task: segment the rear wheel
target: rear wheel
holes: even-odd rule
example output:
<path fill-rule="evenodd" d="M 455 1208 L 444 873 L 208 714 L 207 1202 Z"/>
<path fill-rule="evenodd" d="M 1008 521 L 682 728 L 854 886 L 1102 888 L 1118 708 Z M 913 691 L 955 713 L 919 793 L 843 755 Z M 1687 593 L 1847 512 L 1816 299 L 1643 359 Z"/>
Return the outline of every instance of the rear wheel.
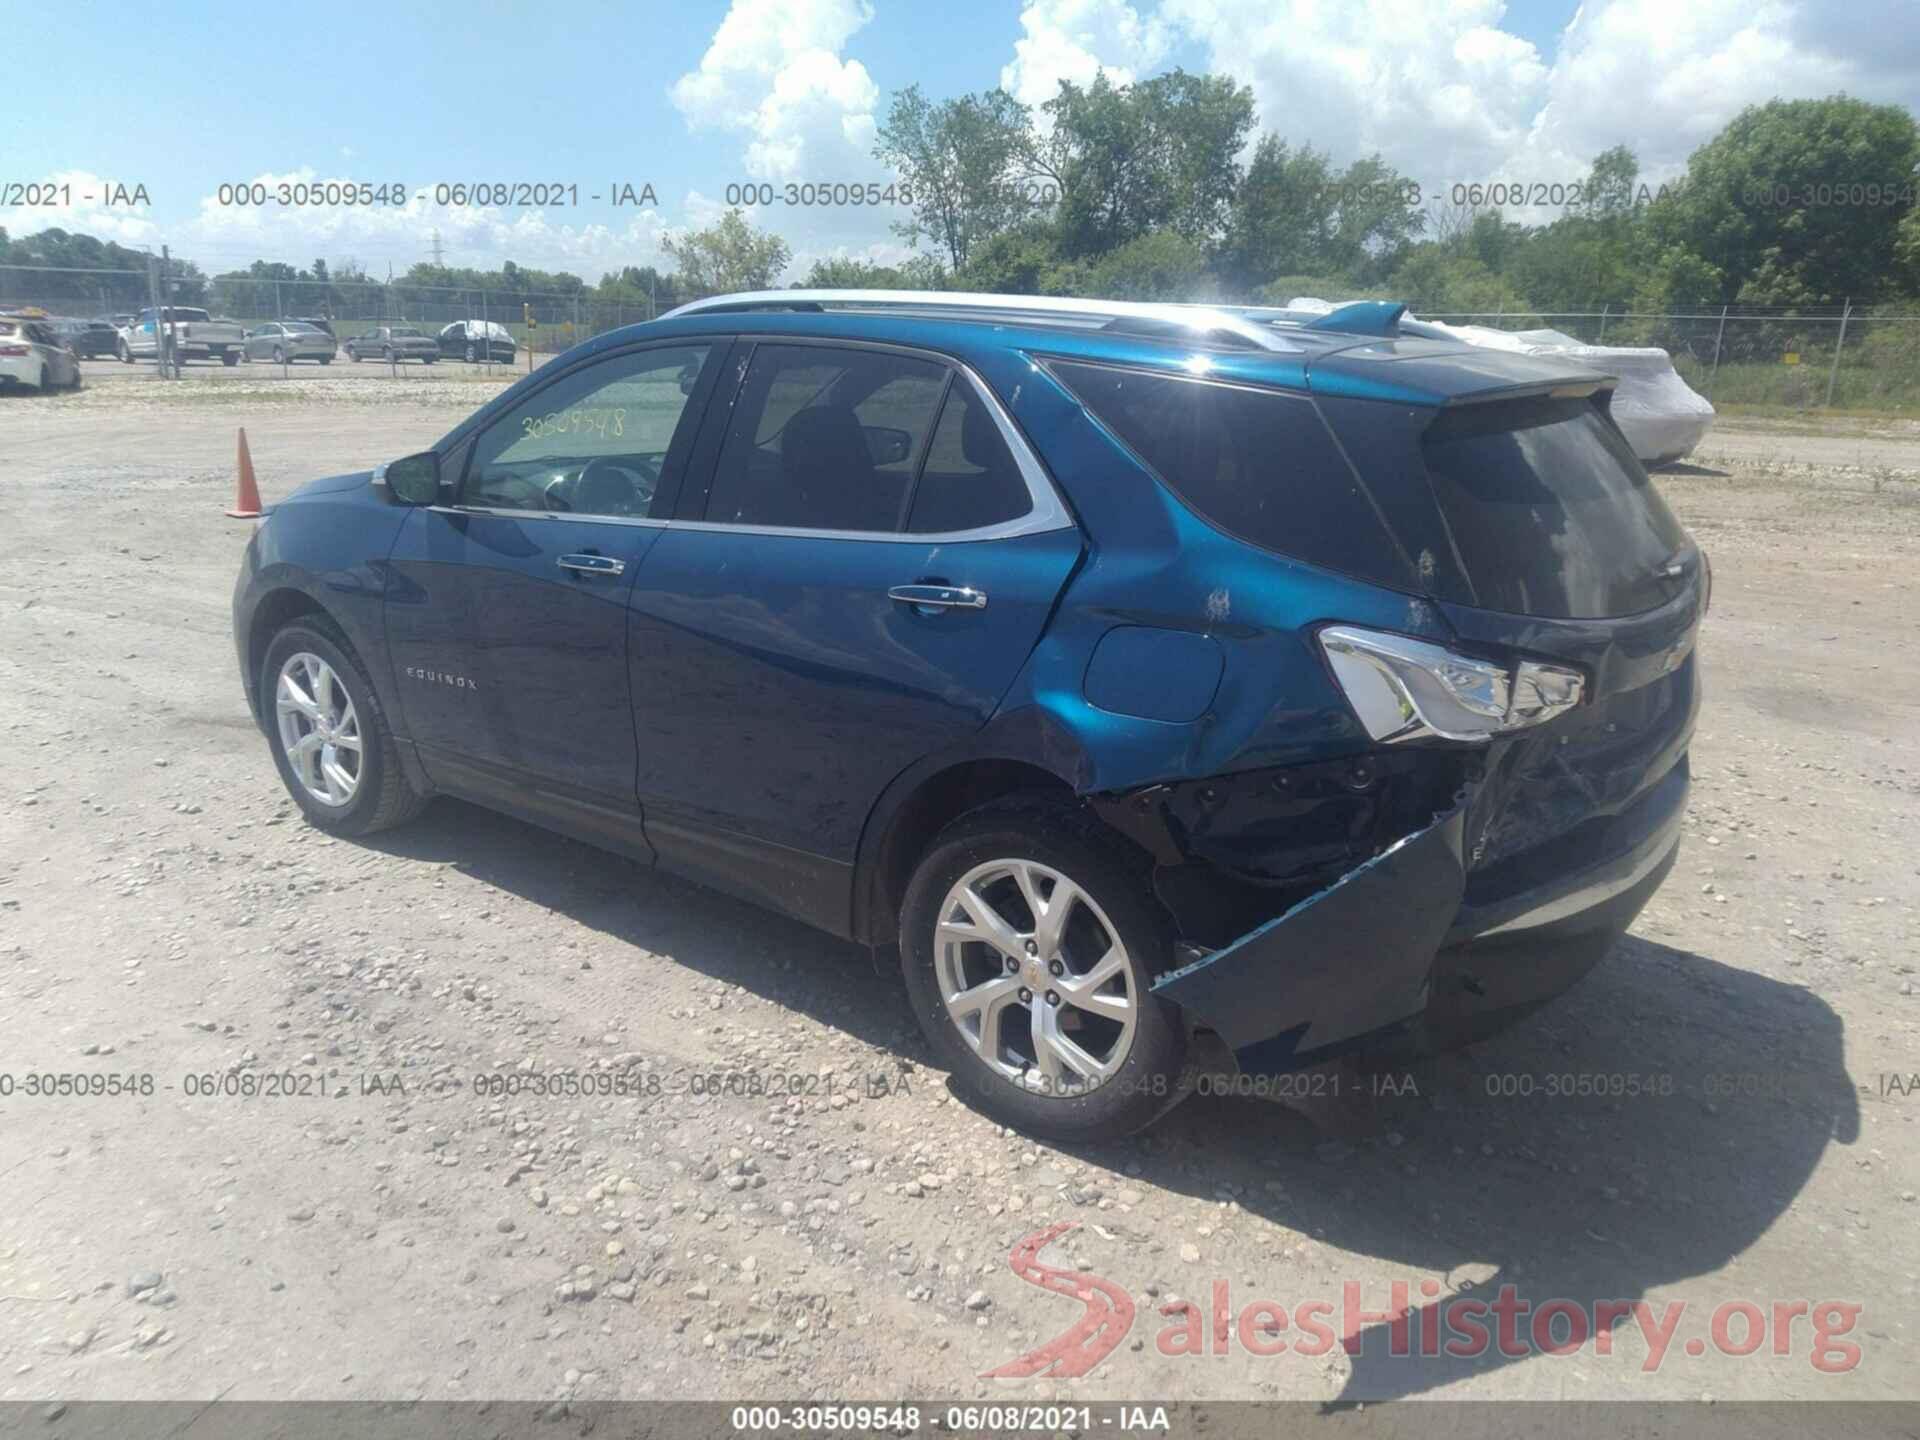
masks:
<path fill-rule="evenodd" d="M 220 352 L 221 363 L 226 366 L 236 366 L 239 362 L 239 352 L 234 349 L 228 349 Z"/>
<path fill-rule="evenodd" d="M 477 356 L 476 348 L 473 343 L 469 342 L 465 345 L 464 357 L 465 361 L 470 364 L 476 362 Z"/>
<path fill-rule="evenodd" d="M 1124 1136 L 1149 1124 L 1186 1094 L 1187 1030 L 1178 1008 L 1151 995 L 1152 978 L 1172 960 L 1172 934 L 1168 920 L 1151 898 L 1149 861 L 1079 807 L 1048 796 L 999 802 L 962 816 L 942 831 L 914 872 L 902 911 L 900 945 L 904 975 L 917 1019 L 962 1092 L 985 1113 L 1026 1132 L 1062 1141 Z"/>
<path fill-rule="evenodd" d="M 346 347 L 346 353 L 350 361 L 354 363 L 359 363 L 361 357 L 357 350 L 350 344 Z"/>
<path fill-rule="evenodd" d="M 426 800 L 408 784 L 391 731 L 370 680 L 345 639 L 330 621 L 308 616 L 278 632 L 263 661 L 260 683 L 272 751 L 284 784 L 311 824 L 337 835 L 364 835 L 399 824 L 416 814 Z"/>
<path fill-rule="evenodd" d="M 284 365 L 286 358 L 283 348 L 279 347 L 275 347 L 272 356 L 273 363 L 277 365 Z"/>

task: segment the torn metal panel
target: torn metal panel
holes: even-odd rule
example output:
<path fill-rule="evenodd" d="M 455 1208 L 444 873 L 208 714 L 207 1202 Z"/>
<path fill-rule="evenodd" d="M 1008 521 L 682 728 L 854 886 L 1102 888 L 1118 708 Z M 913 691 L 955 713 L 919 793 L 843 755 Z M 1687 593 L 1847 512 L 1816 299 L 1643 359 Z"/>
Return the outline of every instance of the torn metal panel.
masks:
<path fill-rule="evenodd" d="M 1464 796 L 1453 807 L 1281 915 L 1217 951 L 1158 980 L 1153 990 L 1219 1033 L 1248 1071 L 1275 1071 L 1416 1016 L 1427 1004 L 1433 959 L 1461 904 L 1465 887 Z"/>

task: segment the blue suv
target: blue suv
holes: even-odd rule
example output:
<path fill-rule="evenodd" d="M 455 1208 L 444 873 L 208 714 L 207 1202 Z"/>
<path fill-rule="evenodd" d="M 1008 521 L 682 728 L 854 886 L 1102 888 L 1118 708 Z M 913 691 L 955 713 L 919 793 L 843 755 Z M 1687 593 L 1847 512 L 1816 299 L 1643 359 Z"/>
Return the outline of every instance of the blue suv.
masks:
<path fill-rule="evenodd" d="M 583 344 L 527 376 L 423 453 L 303 487 L 257 527 L 234 596 L 235 636 L 248 695 L 289 793 L 318 828 L 358 836 L 401 822 L 437 793 L 459 796 L 712 885 L 870 947 L 897 946 L 908 998 L 961 1091 L 1000 1120 L 1055 1139 L 1109 1136 L 1144 1126 L 1190 1091 L 1203 1043 L 1252 1077 L 1475 1040 L 1562 992 L 1604 956 L 1669 871 L 1677 849 L 1697 700 L 1695 645 L 1711 575 L 1608 416 L 1612 381 L 1562 361 L 1470 348 L 1373 303 L 1306 320 L 1285 312 L 935 293 L 792 291 L 711 299 Z"/>

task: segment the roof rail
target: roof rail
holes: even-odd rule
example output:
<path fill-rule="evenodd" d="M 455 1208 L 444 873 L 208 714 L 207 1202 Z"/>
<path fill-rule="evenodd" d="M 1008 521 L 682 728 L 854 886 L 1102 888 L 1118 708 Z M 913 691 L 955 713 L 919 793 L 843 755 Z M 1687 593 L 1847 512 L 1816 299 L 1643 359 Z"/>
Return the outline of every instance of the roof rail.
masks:
<path fill-rule="evenodd" d="M 693 301 L 666 313 L 661 319 L 692 315 L 787 310 L 791 311 L 860 310 L 909 312 L 975 320 L 1001 318 L 1045 322 L 1173 339 L 1213 340 L 1242 348 L 1295 353 L 1301 348 L 1274 329 L 1223 310 L 1205 306 L 966 292 L 845 289 L 797 289 L 729 294 Z"/>

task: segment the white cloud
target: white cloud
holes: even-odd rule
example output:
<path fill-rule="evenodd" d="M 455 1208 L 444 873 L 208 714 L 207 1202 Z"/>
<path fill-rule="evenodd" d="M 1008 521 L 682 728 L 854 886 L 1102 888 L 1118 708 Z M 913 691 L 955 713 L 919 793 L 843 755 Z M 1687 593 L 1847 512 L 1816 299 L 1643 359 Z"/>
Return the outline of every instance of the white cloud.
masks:
<path fill-rule="evenodd" d="M 741 175 L 715 179 L 813 179 L 845 181 L 872 179 L 880 172 L 872 155 L 880 91 L 863 65 L 840 54 L 850 38 L 873 18 L 867 0 L 734 0 L 696 69 L 681 76 L 671 89 L 673 101 L 691 127 L 738 131 L 745 137 Z"/>
<path fill-rule="evenodd" d="M 1196 44 L 1204 67 L 1232 75 L 1255 91 L 1260 128 L 1328 151 L 1340 165 L 1376 151 L 1410 178 L 1443 189 L 1456 181 L 1554 181 L 1581 178 L 1595 154 L 1616 143 L 1632 147 L 1650 181 L 1677 174 L 1689 154 L 1749 103 L 1846 92 L 1913 106 L 1920 97 L 1920 35 L 1909 0 L 1863 0 L 1852 8 L 1799 0 L 1587 0 L 1567 29 L 1551 63 L 1528 41 L 1503 28 L 1504 0 L 1348 0 L 1162 0 L 1157 7 L 1120 0 L 1033 0 L 1001 82 L 1033 100 L 1059 76 L 1082 80 L 1104 67 L 1113 75 L 1145 72 L 1176 43 Z"/>
<path fill-rule="evenodd" d="M 32 197 L 49 202 L 0 207 L 0 226 L 16 239 L 49 228 L 57 228 L 131 246 L 159 243 L 159 230 L 150 217 L 152 208 L 147 203 L 128 204 L 138 197 L 134 187 L 82 170 L 64 170 L 27 182 L 40 192 Z"/>
<path fill-rule="evenodd" d="M 1159 15 L 1143 14 L 1125 0 L 1030 0 L 1019 16 L 1023 34 L 1014 44 L 1015 58 L 1001 70 L 1000 85 L 1017 99 L 1036 109 L 1055 97 L 1062 79 L 1086 87 L 1103 71 L 1114 84 L 1127 84 L 1163 61 L 1171 46 L 1171 28 Z"/>

